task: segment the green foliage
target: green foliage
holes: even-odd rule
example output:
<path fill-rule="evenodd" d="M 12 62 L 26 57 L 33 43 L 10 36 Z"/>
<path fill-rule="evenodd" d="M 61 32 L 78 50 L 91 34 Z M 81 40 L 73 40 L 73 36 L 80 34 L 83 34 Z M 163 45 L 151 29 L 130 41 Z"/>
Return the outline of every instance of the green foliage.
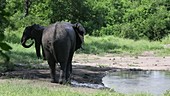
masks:
<path fill-rule="evenodd" d="M 12 69 L 12 65 L 13 64 L 9 63 L 10 58 L 9 55 L 8 55 L 4 52 L 9 51 L 13 48 L 6 43 L 4 41 L 5 36 L 2 34 L 0 34 L 0 72 L 3 71 L 11 70 Z"/>
<path fill-rule="evenodd" d="M 167 90 L 165 94 L 164 92 L 164 96 L 170 96 L 170 90 Z"/>
<path fill-rule="evenodd" d="M 1 23 L 0 30 L 0 54 L 2 57 L 1 56 L 1 60 L 3 56 L 5 58 L 5 62 L 8 62 L 10 58 L 9 59 L 8 55 L 5 54 L 4 51 L 8 51 L 12 49 L 8 44 L 4 42 L 5 36 L 4 35 L 4 31 L 8 24 L 8 19 L 7 21 L 6 16 L 8 16 L 7 12 L 3 9 L 5 9 L 6 1 L 5 0 L 1 0 L 0 3 L 0 14 L 1 12 L 0 16 L 1 20 L 0 18 L 0 25 Z"/>
<path fill-rule="evenodd" d="M 19 30 L 12 31 L 12 29 L 10 28 L 6 28 L 5 33 L 6 38 L 5 39 L 6 42 L 14 44 L 20 44 L 21 42 L 21 36 L 22 38 L 24 28 L 20 27 L 22 28 L 17 29 Z"/>
<path fill-rule="evenodd" d="M 97 20 L 93 21 L 92 20 L 92 19 L 96 18 L 91 16 L 93 16 L 91 7 L 90 6 L 90 2 L 87 0 L 61 0 L 55 1 L 57 0 L 51 0 L 51 1 L 50 5 L 52 10 L 52 14 L 50 15 L 51 21 L 51 23 L 53 23 L 57 21 L 68 21 L 74 23 L 79 22 L 86 26 L 86 30 L 88 30 L 89 31 L 88 33 L 93 33 L 91 32 L 94 28 L 94 22 Z"/>
<path fill-rule="evenodd" d="M 170 10 L 168 10 L 169 6 L 168 0 L 142 0 L 138 1 L 120 0 L 114 0 L 114 2 L 113 4 L 112 0 L 107 5 L 110 9 L 107 11 L 105 11 L 106 16 L 106 26 L 102 26 L 100 30 L 94 31 L 93 34 L 97 36 L 110 35 L 112 35 L 127 38 L 138 40 L 138 39 L 145 38 L 151 40 L 160 40 L 165 37 L 170 33 L 170 29 L 169 25 L 170 19 Z M 105 8 L 102 4 L 101 6 L 104 8 Z"/>
<path fill-rule="evenodd" d="M 5 9 L 6 11 L 10 13 L 10 15 L 8 19 L 10 20 L 10 24 L 11 30 L 17 30 L 22 27 L 23 28 L 27 26 L 29 26 L 36 23 L 39 24 L 44 25 L 48 25 L 50 21 L 49 17 L 48 17 L 51 13 L 49 6 L 49 0 L 36 0 L 34 1 L 30 0 L 31 2 L 31 6 L 29 10 L 29 15 L 25 17 L 25 11 L 24 9 L 25 5 L 23 0 L 7 0 L 7 5 Z"/>
<path fill-rule="evenodd" d="M 0 0 L 0 25 L 1 23 L 0 30 L 0 36 L 2 34 L 3 36 L 4 29 L 7 27 L 8 23 L 7 16 L 9 15 L 8 12 L 7 12 L 4 10 L 6 5 L 6 0 Z"/>
<path fill-rule="evenodd" d="M 37 23 L 43 25 L 47 25 L 54 22 L 59 21 L 68 21 L 73 23 L 78 22 L 82 23 L 85 27 L 87 34 L 96 36 L 111 35 L 137 40 L 142 38 L 150 40 L 160 40 L 165 37 L 170 33 L 170 8 L 170 4 L 169 0 L 30 0 L 29 15 L 25 17 L 25 4 L 23 0 L 8 0 L 7 5 L 5 9 L 10 15 L 9 17 L 11 30 L 17 30 L 22 27 L 23 28 L 32 24 Z"/>

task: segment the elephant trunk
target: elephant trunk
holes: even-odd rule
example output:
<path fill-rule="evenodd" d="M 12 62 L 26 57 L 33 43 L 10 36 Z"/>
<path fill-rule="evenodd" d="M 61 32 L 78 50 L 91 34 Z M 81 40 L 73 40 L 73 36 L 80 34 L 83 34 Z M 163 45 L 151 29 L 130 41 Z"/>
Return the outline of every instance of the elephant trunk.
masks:
<path fill-rule="evenodd" d="M 26 48 L 30 48 L 34 43 L 33 40 L 31 44 L 27 45 L 26 46 L 26 41 L 29 39 L 22 39 L 21 42 L 22 46 Z"/>

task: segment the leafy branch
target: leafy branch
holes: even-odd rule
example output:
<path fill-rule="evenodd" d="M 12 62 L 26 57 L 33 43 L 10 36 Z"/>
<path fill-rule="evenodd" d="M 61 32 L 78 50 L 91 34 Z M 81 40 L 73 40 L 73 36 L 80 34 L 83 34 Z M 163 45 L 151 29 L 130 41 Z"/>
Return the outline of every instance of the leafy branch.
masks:
<path fill-rule="evenodd" d="M 6 59 L 5 62 L 9 62 L 10 59 L 8 55 L 3 52 L 5 51 L 9 51 L 13 48 L 6 43 L 2 41 L 6 38 L 5 37 L 1 32 L 0 37 L 0 55 Z"/>

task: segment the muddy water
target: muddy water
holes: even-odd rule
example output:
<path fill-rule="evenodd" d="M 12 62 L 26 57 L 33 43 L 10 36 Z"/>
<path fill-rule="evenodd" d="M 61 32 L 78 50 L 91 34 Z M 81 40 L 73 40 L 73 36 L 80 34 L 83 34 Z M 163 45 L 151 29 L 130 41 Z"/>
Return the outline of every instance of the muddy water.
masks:
<path fill-rule="evenodd" d="M 99 84 L 85 83 L 80 83 L 76 81 L 72 81 L 71 84 L 75 87 L 84 87 L 96 89 L 101 89 L 106 87 L 100 84 Z"/>
<path fill-rule="evenodd" d="M 119 71 L 112 72 L 108 72 L 106 76 L 102 79 L 105 86 L 105 87 L 112 88 L 116 91 L 122 93 L 141 93 L 139 92 L 146 93 L 150 93 L 154 95 L 158 95 L 159 96 L 166 92 L 166 90 L 170 90 L 170 70 L 169 72 L 167 71 L 130 71 L 132 70 L 126 71 L 128 70 L 124 71 L 119 70 Z"/>

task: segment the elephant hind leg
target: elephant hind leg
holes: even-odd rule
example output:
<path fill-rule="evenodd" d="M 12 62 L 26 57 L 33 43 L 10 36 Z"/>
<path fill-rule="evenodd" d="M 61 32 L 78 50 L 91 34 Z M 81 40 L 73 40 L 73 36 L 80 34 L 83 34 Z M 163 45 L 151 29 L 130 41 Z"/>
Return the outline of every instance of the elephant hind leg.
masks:
<path fill-rule="evenodd" d="M 67 83 L 66 77 L 67 73 L 66 75 L 67 71 L 67 67 L 66 69 L 67 63 L 61 62 L 60 63 L 60 73 L 59 82 L 60 84 L 64 84 Z"/>
<path fill-rule="evenodd" d="M 68 81 L 67 82 L 68 78 L 67 80 L 68 74 L 68 67 L 67 69 L 68 65 L 68 61 L 70 50 L 71 42 L 66 39 L 67 40 L 59 41 L 54 42 L 53 48 L 56 49 L 52 51 L 54 51 L 54 55 L 57 60 L 60 64 L 60 76 L 59 79 L 60 77 L 59 82 L 61 84 L 66 84 Z"/>
<path fill-rule="evenodd" d="M 66 59 L 67 58 L 70 56 L 65 56 L 65 59 L 65 60 L 60 61 L 59 59 L 60 63 L 59 61 L 60 65 L 60 81 L 59 79 L 60 84 L 65 84 L 70 83 L 69 79 L 70 75 L 70 66 L 71 66 L 69 62 L 68 64 L 68 59 Z M 68 55 L 69 55 L 69 54 L 68 53 Z"/>
<path fill-rule="evenodd" d="M 50 82 L 54 83 L 58 83 L 57 79 L 56 78 L 56 70 L 55 72 L 56 68 L 56 64 L 54 62 L 48 61 L 49 62 L 50 70 L 52 81 Z"/>
<path fill-rule="evenodd" d="M 58 83 L 56 77 L 56 62 L 53 56 L 50 52 L 46 51 L 44 51 L 45 53 L 46 58 L 50 68 L 50 70 L 52 81 L 50 82 L 54 83 Z"/>
<path fill-rule="evenodd" d="M 66 71 L 67 69 L 66 73 L 67 71 L 66 76 L 66 81 L 67 79 L 68 83 L 71 83 L 71 79 L 72 69 L 72 60 L 74 52 L 75 51 L 71 52 L 70 52 L 68 60 L 67 64 L 68 62 L 66 69 L 67 67 Z"/>

